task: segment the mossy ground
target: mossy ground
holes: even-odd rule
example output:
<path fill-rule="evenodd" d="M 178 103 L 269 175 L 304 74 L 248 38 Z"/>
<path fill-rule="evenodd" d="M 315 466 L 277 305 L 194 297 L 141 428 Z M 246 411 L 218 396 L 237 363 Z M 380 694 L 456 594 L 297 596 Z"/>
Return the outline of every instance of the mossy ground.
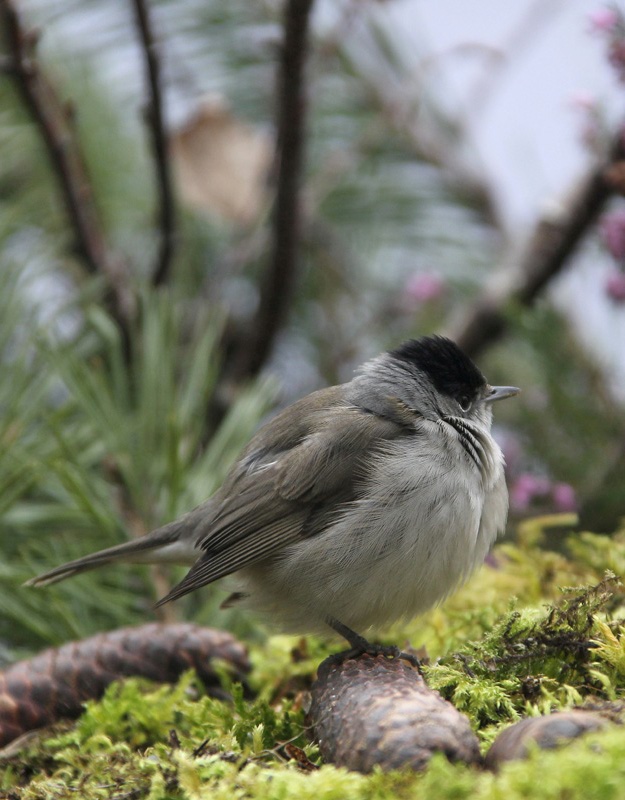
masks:
<path fill-rule="evenodd" d="M 154 686 L 134 679 L 112 686 L 101 701 L 89 703 L 82 717 L 37 737 L 25 749 L 2 762 L 0 770 L 0 797 L 18 800 L 81 798 L 172 800 L 309 798 L 313 800 L 387 798 L 520 798 L 613 799 L 625 797 L 625 729 L 616 724 L 555 751 L 533 752 L 528 760 L 505 765 L 498 775 L 447 762 L 443 756 L 434 758 L 426 772 L 361 775 L 321 764 L 316 748 L 308 742 L 304 711 L 306 692 L 318 664 L 331 649 L 317 640 L 273 637 L 252 649 L 254 700 L 246 700 L 240 687 L 229 686 L 234 701 L 228 703 L 207 697 L 191 673 L 174 686 Z M 502 544 L 478 575 L 439 609 L 406 627 L 389 632 L 388 640 L 425 647 L 431 663 L 426 669 L 428 683 L 469 716 L 485 749 L 500 729 L 522 716 L 581 705 L 625 702 L 625 594 L 618 578 L 625 573 L 625 531 L 612 537 L 575 533 L 564 535 L 554 550 L 537 541 L 549 519 L 525 525 L 516 545 Z"/>

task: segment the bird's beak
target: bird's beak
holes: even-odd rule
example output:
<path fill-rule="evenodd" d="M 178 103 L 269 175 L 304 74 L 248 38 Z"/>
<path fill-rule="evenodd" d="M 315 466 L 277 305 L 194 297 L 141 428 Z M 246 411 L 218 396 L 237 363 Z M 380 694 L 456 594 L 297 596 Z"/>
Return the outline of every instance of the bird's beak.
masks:
<path fill-rule="evenodd" d="M 493 387 L 489 387 L 488 393 L 482 402 L 489 403 L 508 398 L 517 395 L 521 392 L 520 388 L 509 386 L 497 386 Z"/>

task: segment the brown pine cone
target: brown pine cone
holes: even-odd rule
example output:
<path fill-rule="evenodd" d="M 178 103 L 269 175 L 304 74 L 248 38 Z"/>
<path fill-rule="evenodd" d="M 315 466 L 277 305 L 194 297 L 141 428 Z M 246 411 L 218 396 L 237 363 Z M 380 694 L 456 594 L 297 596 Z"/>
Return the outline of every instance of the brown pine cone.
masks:
<path fill-rule="evenodd" d="M 320 665 L 318 678 L 312 688 L 312 704 L 308 715 L 323 758 L 339 766 L 366 773 L 377 765 L 386 770 L 405 768 L 422 770 L 434 752 L 443 752 L 452 761 L 479 763 L 480 757 L 478 742 L 467 719 L 436 692 L 428 688 L 421 675 L 399 658 L 390 659 L 384 656 L 363 655 L 358 658 L 341 661 L 332 656 Z"/>
<path fill-rule="evenodd" d="M 608 720 L 593 712 L 573 709 L 544 716 L 525 718 L 502 730 L 494 741 L 486 755 L 485 764 L 490 769 L 496 770 L 506 761 L 526 758 L 532 745 L 536 746 L 540 749 L 552 749 L 584 734 L 601 728 L 608 724 Z"/>
<path fill-rule="evenodd" d="M 243 679 L 250 669 L 246 648 L 227 632 L 185 623 L 172 624 L 151 623 L 139 626 L 123 628 L 46 650 L 33 658 L 18 662 L 0 673 L 0 746 L 4 746 L 23 733 L 52 723 L 63 718 L 74 718 L 80 715 L 83 703 L 89 699 L 99 698 L 110 683 L 122 677 L 139 676 L 158 682 L 173 682 L 186 670 L 194 668 L 209 691 L 220 694 L 220 685 L 212 664 L 214 658 L 229 663 L 238 679 Z"/>

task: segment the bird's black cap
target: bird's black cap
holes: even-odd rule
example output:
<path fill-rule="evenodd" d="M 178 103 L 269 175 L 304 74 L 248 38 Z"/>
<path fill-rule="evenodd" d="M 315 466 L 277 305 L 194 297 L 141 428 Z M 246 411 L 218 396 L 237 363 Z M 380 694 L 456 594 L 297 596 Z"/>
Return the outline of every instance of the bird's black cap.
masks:
<path fill-rule="evenodd" d="M 406 366 L 415 367 L 429 376 L 438 391 L 457 400 L 467 397 L 472 398 L 486 385 L 486 379 L 474 363 L 453 341 L 441 336 L 428 336 L 417 339 L 408 340 L 390 352 L 391 356 L 401 362 L 405 362 Z"/>

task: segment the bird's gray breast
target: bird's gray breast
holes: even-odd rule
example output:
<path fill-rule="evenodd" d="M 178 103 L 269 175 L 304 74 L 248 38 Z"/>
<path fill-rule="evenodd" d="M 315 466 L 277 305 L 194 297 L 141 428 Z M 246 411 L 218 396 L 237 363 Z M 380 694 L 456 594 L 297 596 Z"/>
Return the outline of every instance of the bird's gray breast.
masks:
<path fill-rule="evenodd" d="M 478 470 L 485 491 L 490 490 L 500 478 L 503 472 L 503 453 L 489 432 L 481 427 L 461 417 L 446 416 L 441 419 L 441 427 L 447 438 L 451 435 L 452 440 L 456 445 L 460 462 L 465 465 L 465 468 Z"/>

